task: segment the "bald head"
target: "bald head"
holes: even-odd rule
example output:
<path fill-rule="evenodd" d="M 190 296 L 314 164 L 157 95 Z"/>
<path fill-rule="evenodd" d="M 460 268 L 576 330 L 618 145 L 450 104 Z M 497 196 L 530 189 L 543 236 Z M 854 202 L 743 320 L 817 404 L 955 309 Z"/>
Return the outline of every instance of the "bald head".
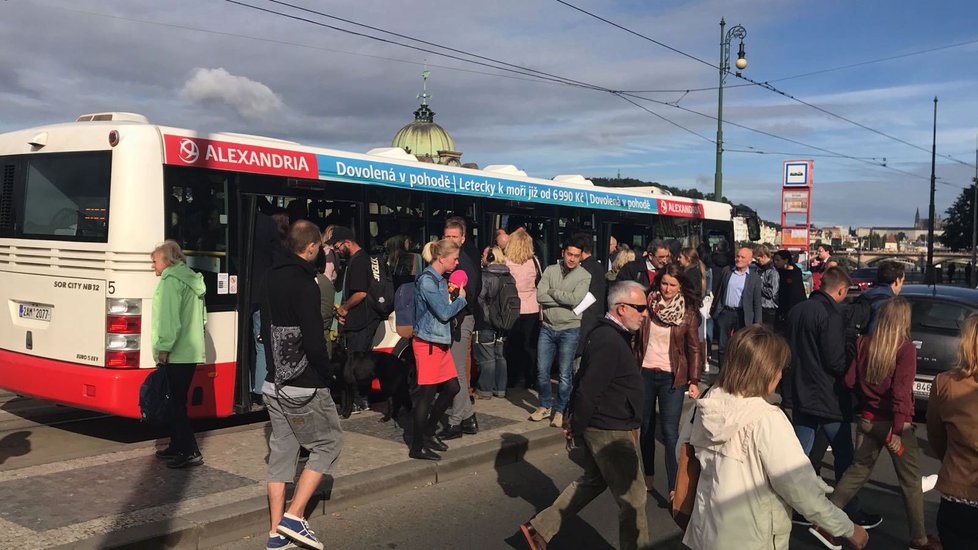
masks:
<path fill-rule="evenodd" d="M 749 268 L 749 266 L 753 259 L 753 253 L 751 249 L 746 247 L 738 249 L 735 259 L 735 265 L 738 271 L 744 271 Z"/>

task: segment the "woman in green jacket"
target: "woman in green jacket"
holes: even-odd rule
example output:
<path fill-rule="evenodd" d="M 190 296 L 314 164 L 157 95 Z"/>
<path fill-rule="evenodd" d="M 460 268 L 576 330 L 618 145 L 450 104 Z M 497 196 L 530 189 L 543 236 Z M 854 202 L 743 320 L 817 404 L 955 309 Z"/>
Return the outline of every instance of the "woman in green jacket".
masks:
<path fill-rule="evenodd" d="M 164 450 L 157 451 L 155 456 L 168 461 L 168 467 L 179 468 L 202 464 L 203 460 L 187 415 L 187 396 L 197 365 L 204 361 L 204 327 L 206 316 L 204 301 L 205 287 L 202 275 L 190 269 L 178 243 L 172 240 L 167 240 L 153 250 L 151 255 L 154 273 L 161 278 L 154 292 L 152 307 L 152 352 L 159 368 L 163 369 L 169 383 L 170 395 L 170 445 Z"/>

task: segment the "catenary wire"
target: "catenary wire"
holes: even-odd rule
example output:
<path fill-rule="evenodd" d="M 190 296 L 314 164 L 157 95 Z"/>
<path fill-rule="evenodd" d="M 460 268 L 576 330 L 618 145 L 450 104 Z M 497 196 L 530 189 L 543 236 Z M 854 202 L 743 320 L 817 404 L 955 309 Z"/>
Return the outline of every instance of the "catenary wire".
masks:
<path fill-rule="evenodd" d="M 717 121 L 714 116 L 675 104 L 620 91 L 519 66 L 458 50 L 442 46 L 403 35 L 406 39 L 429 44 L 440 48 L 518 68 L 514 69 L 490 65 L 486 62 L 463 58 L 456 55 L 427 49 L 343 28 L 302 17 L 252 5 L 238 0 L 224 0 L 230 3 L 257 10 L 262 12 L 308 23 L 361 37 L 446 57 L 464 62 L 487 66 L 500 70 L 505 70 L 591 90 L 600 91 L 633 98 L 675 108 Z M 727 124 L 763 135 L 827 153 L 832 156 L 856 161 L 898 172 L 902 171 L 889 166 L 827 149 L 730 121 L 726 121 Z M 278 0 L 268 0 L 281 5 L 292 5 Z M 304 8 L 297 8 L 313 13 L 321 14 Z M 906 171 L 907 175 L 918 176 Z M 352 23 L 365 27 L 370 27 L 357 23 Z M 382 31 L 393 35 L 397 33 Z M 688 129 L 684 129 L 702 137 Z M 333 16 L 323 15 L 335 19 Z M 668 121 L 672 124 L 679 124 Z"/>
<path fill-rule="evenodd" d="M 930 153 L 930 150 L 852 120 L 848 118 L 812 104 L 776 88 L 767 82 L 760 82 L 743 76 L 738 73 L 734 73 L 737 77 L 757 86 L 767 89 L 802 104 L 826 114 L 905 145 Z M 648 41 L 715 69 L 719 69 L 719 66 L 676 48 L 663 43 L 636 31 L 630 29 L 591 12 L 574 5 L 564 0 L 554 0 L 559 3 L 628 33 L 642 38 Z M 975 165 L 946 154 L 940 154 L 941 157 L 966 166 L 975 167 Z"/>

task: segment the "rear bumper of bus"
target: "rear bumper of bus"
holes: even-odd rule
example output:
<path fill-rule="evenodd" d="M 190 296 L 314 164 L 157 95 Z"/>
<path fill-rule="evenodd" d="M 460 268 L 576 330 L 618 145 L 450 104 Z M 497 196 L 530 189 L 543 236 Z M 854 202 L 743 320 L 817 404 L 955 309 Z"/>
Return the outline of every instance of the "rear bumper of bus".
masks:
<path fill-rule="evenodd" d="M 64 405 L 133 418 L 141 417 L 138 405 L 139 388 L 152 369 L 109 369 L 41 358 L 0 349 L 0 387 L 22 395 L 45 400 Z M 192 417 L 220 417 L 232 415 L 233 410 L 235 367 L 234 362 L 198 366 L 188 397 L 188 414 Z"/>

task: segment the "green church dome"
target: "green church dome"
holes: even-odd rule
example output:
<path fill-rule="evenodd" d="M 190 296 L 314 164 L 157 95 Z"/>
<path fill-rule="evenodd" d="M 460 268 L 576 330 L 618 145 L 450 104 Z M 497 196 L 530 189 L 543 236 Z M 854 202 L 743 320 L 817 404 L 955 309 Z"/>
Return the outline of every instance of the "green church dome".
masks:
<path fill-rule="evenodd" d="M 392 146 L 401 148 L 409 153 L 418 157 L 430 156 L 434 163 L 441 163 L 439 151 L 456 151 L 454 141 L 447 131 L 433 121 L 434 113 L 426 104 L 422 104 L 414 113 L 415 120 L 399 130 L 393 139 Z"/>

